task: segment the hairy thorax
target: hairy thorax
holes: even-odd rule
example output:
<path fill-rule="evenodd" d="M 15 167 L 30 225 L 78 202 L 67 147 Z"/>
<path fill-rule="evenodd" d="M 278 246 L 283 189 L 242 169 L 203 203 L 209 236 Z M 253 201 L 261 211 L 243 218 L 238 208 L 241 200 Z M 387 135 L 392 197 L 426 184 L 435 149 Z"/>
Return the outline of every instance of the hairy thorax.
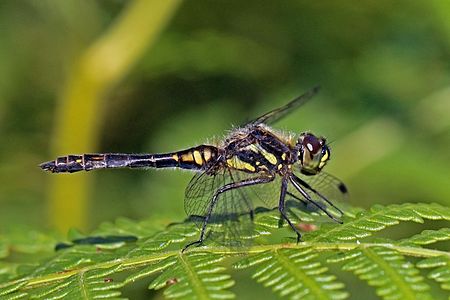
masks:
<path fill-rule="evenodd" d="M 267 173 L 274 174 L 281 171 L 283 167 L 293 163 L 292 158 L 292 137 L 275 132 L 266 126 L 254 126 L 249 128 L 241 128 L 236 130 L 230 134 L 226 141 L 226 145 L 224 148 L 224 155 L 227 166 L 231 168 L 251 173 Z"/>

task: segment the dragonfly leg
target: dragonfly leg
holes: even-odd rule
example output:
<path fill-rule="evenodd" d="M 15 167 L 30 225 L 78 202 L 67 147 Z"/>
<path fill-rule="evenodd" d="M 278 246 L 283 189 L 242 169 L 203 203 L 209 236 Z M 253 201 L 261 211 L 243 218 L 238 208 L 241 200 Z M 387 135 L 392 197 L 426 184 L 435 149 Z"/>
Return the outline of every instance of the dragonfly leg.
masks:
<path fill-rule="evenodd" d="M 255 220 L 254 219 L 254 211 L 252 208 L 249 213 L 251 221 Z"/>
<path fill-rule="evenodd" d="M 306 206 L 308 203 L 308 202 L 301 198 L 293 194 L 292 193 L 287 191 L 286 194 L 297 200 L 301 202 Z"/>
<path fill-rule="evenodd" d="M 328 199 L 327 198 L 312 187 L 306 182 L 297 176 L 293 174 L 291 176 L 293 177 L 295 181 L 302 185 L 304 187 L 312 192 L 318 196 L 327 203 L 339 212 L 342 217 L 344 214 L 344 212 L 336 206 Z M 346 190 L 345 186 L 344 187 Z"/>
<path fill-rule="evenodd" d="M 251 202 L 243 193 L 240 193 L 240 196 L 245 203 L 249 211 L 249 216 L 251 221 L 253 222 L 254 218 L 254 211 L 253 206 Z M 231 177 L 234 182 L 235 180 L 232 174 L 230 172 L 230 177 Z"/>
<path fill-rule="evenodd" d="M 252 205 L 250 201 L 242 194 L 241 195 L 241 196 L 246 205 L 249 210 L 249 216 L 251 221 L 253 222 L 254 218 L 254 210 Z"/>
<path fill-rule="evenodd" d="M 199 239 L 186 245 L 182 250 L 183 252 L 190 247 L 196 245 L 201 245 L 203 242 L 205 237 L 207 225 L 210 218 L 219 198 L 219 195 L 227 191 L 253 185 L 268 183 L 274 180 L 275 176 L 266 176 L 264 177 L 260 177 L 252 178 L 240 181 L 227 184 L 219 188 L 214 194 L 209 204 L 207 212 L 205 218 L 203 222 Z M 253 211 L 249 212 L 252 216 Z"/>
<path fill-rule="evenodd" d="M 285 199 L 287 192 L 287 187 L 288 181 L 287 183 L 287 178 L 283 178 L 282 182 L 280 195 L 279 204 L 278 208 L 281 215 L 287 222 L 297 235 L 297 243 L 299 243 L 301 238 L 301 235 L 299 231 L 287 216 L 285 212 Z"/>
<path fill-rule="evenodd" d="M 310 195 L 300 186 L 301 182 L 300 184 L 296 179 L 298 179 L 298 177 L 291 174 L 290 180 L 293 185 L 296 189 L 305 199 L 311 203 L 320 210 L 324 212 L 327 216 L 336 222 L 342 224 L 343 222 L 334 216 L 325 208 L 320 205 L 310 197 Z"/>

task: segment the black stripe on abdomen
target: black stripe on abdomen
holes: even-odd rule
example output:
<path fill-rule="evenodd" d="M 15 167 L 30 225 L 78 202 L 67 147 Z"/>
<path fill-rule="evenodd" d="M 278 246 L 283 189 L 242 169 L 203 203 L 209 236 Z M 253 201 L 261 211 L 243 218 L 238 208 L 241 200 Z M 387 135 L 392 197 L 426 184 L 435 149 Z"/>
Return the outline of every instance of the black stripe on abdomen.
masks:
<path fill-rule="evenodd" d="M 72 155 L 59 157 L 53 161 L 45 162 L 39 166 L 43 169 L 55 173 L 71 173 L 84 170 L 88 171 L 96 169 L 113 168 L 167 168 L 176 167 L 186 169 L 203 169 L 217 156 L 218 150 L 216 147 L 204 145 L 177 152 L 161 154 L 126 154 L 114 153 L 94 154 Z"/>

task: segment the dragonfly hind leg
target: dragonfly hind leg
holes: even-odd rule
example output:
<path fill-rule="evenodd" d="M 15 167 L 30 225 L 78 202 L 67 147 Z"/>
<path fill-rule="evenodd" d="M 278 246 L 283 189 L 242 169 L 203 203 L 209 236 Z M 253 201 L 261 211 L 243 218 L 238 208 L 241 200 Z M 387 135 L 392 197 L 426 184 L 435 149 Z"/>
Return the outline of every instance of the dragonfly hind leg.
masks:
<path fill-rule="evenodd" d="M 207 212 L 203 222 L 199 239 L 188 244 L 183 247 L 182 252 L 186 251 L 190 247 L 196 245 L 198 246 L 202 244 L 205 238 L 206 230 L 208 222 L 211 217 L 213 210 L 215 207 L 219 198 L 219 195 L 227 191 L 253 185 L 268 183 L 274 180 L 275 176 L 267 176 L 261 177 L 252 178 L 240 181 L 227 184 L 219 188 L 214 194 L 209 204 Z M 251 217 L 252 217 L 254 211 L 250 211 Z"/>
<path fill-rule="evenodd" d="M 286 178 L 283 178 L 281 188 L 279 203 L 278 209 L 282 217 L 289 225 L 294 231 L 296 233 L 297 237 L 297 243 L 299 243 L 301 239 L 301 234 L 298 229 L 292 222 L 288 217 L 285 212 L 285 198 L 287 193 L 287 185 L 288 183 Z"/>

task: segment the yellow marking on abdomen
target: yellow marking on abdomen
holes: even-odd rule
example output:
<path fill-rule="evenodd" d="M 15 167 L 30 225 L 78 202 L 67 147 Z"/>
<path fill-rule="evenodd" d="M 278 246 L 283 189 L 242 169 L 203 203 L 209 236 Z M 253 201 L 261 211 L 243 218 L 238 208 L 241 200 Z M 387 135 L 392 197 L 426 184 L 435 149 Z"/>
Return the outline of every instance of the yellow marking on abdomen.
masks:
<path fill-rule="evenodd" d="M 212 155 L 210 150 L 209 148 L 205 148 L 203 152 L 203 154 L 205 162 L 208 162 L 211 158 Z"/>
<path fill-rule="evenodd" d="M 181 160 L 184 162 L 190 162 L 194 161 L 194 159 L 192 153 L 193 152 L 189 152 L 181 155 Z"/>
<path fill-rule="evenodd" d="M 201 156 L 201 153 L 197 150 L 196 149 L 193 153 L 194 158 L 195 162 L 197 165 L 201 165 L 203 164 L 203 160 Z"/>
<path fill-rule="evenodd" d="M 177 154 L 173 154 L 172 157 L 172 159 L 178 162 L 179 160 L 179 158 Z"/>
<path fill-rule="evenodd" d="M 246 170 L 252 172 L 256 171 L 255 167 L 248 163 L 244 162 L 241 160 L 237 158 L 233 158 L 235 159 L 228 159 L 227 162 L 228 166 L 239 170 Z"/>

